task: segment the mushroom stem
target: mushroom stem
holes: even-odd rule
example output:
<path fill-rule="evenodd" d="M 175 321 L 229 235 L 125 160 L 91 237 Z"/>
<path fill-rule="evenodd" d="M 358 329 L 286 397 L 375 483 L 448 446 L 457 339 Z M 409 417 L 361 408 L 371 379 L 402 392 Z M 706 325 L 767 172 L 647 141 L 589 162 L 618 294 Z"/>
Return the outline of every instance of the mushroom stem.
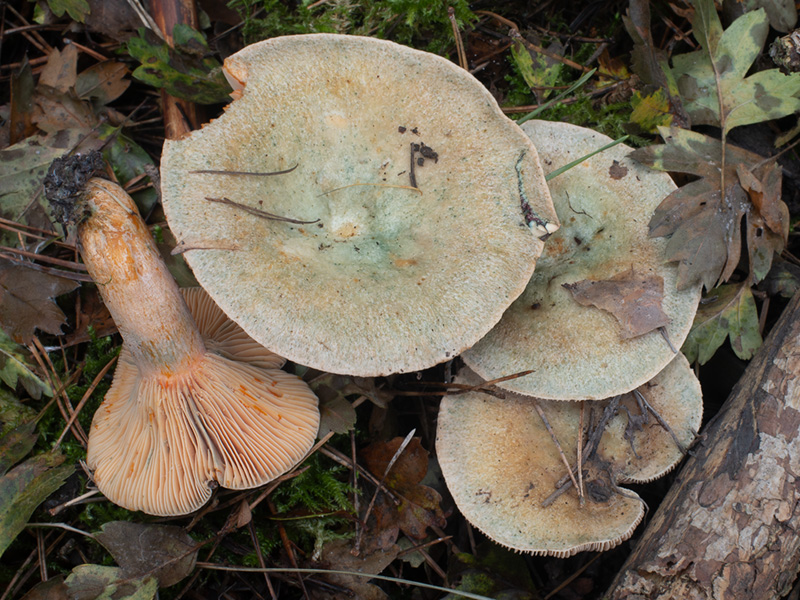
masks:
<path fill-rule="evenodd" d="M 162 375 L 168 377 L 185 369 L 202 357 L 206 349 L 199 332 L 178 287 L 161 258 L 154 241 L 131 198 L 118 185 L 95 177 L 87 184 L 86 203 L 91 215 L 80 227 L 79 236 L 82 257 L 89 273 L 97 283 L 100 293 L 143 376 Z"/>
<path fill-rule="evenodd" d="M 298 463 L 314 443 L 319 421 L 316 396 L 304 381 L 279 369 L 285 360 L 253 341 L 216 306 L 201 289 L 179 290 L 160 257 L 150 233 L 129 196 L 116 184 L 93 178 L 84 194 L 88 216 L 80 225 L 78 234 L 84 259 L 124 339 L 113 383 L 93 418 L 87 453 L 87 464 L 93 472 L 96 486 L 112 501 L 124 507 L 164 516 L 185 514 L 200 508 L 209 498 L 215 482 L 227 488 L 248 489 L 270 481 Z"/>

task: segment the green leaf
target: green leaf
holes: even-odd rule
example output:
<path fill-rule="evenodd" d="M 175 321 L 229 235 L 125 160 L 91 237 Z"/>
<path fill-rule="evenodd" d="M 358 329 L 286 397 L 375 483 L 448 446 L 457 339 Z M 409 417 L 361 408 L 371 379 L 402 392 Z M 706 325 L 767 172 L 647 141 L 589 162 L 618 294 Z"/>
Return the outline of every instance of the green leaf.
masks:
<path fill-rule="evenodd" d="M 9 432 L 25 423 L 35 420 L 37 416 L 37 412 L 32 408 L 21 402 L 9 391 L 5 389 L 0 389 L 0 438 L 8 434 Z"/>
<path fill-rule="evenodd" d="M 121 129 L 105 124 L 100 127 L 98 134 L 101 140 L 107 140 L 113 136 L 113 140 L 107 145 L 103 155 L 111 166 L 116 177 L 123 185 L 143 173 L 148 172 L 147 168 L 151 166 L 155 172 L 155 165 L 151 157 L 143 148 L 130 138 L 121 133 Z M 154 188 L 150 187 L 132 195 L 142 215 L 148 215 L 158 202 L 158 195 Z"/>
<path fill-rule="evenodd" d="M 0 557 L 25 526 L 31 515 L 38 505 L 59 488 L 74 469 L 72 464 L 63 465 L 64 455 L 47 452 L 29 459 L 16 467 L 0 478 Z"/>
<path fill-rule="evenodd" d="M 723 31 L 713 0 L 694 0 L 695 12 L 692 22 L 694 35 L 702 47 L 693 52 L 673 57 L 672 75 L 677 82 L 684 105 L 694 124 L 721 126 L 724 135 L 734 127 L 780 118 L 800 110 L 800 74 L 784 75 L 777 68 L 745 76 L 762 49 L 769 29 L 768 17 L 763 9 L 747 13 L 735 20 L 727 30 Z"/>
<path fill-rule="evenodd" d="M 76 598 L 98 600 L 150 600 L 155 597 L 158 589 L 158 582 L 153 576 L 142 579 L 127 579 L 119 568 L 87 564 L 75 567 L 70 575 L 66 578 L 65 582 L 68 589 L 70 598 Z"/>
<path fill-rule="evenodd" d="M 33 448 L 38 437 L 35 421 L 31 421 L 18 426 L 4 435 L 0 440 L 0 475 L 5 475 L 8 470 L 28 454 Z"/>
<path fill-rule="evenodd" d="M 541 89 L 553 87 L 557 84 L 563 68 L 563 64 L 538 53 L 532 54 L 519 40 L 511 46 L 512 58 L 524 80 L 538 96 L 541 102 L 553 93 L 553 89 Z M 564 49 L 556 48 L 556 52 Z"/>
<path fill-rule="evenodd" d="M 700 305 L 691 330 L 683 346 L 682 351 L 690 362 L 698 361 L 701 365 L 707 362 L 728 337 L 734 352 L 739 358 L 746 360 L 751 358 L 762 342 L 759 330 L 758 315 L 754 299 L 749 284 L 745 283 L 723 285 L 710 291 Z"/>
<path fill-rule="evenodd" d="M 66 11 L 73 20 L 83 23 L 91 11 L 90 6 L 86 0 L 47 0 L 50 10 L 58 17 L 62 17 Z"/>
<path fill-rule="evenodd" d="M 13 341 L 4 331 L 0 328 L 0 379 L 12 389 L 16 389 L 18 382 L 22 384 L 28 394 L 35 399 L 39 399 L 42 395 L 51 396 L 53 392 L 49 384 L 37 375 L 27 360 L 27 356 L 22 346 Z"/>
<path fill-rule="evenodd" d="M 128 41 L 127 48 L 130 55 L 142 64 L 133 73 L 134 77 L 152 86 L 163 89 L 172 96 L 200 104 L 208 104 L 228 102 L 231 89 L 223 75 L 220 63 L 209 55 L 210 51 L 204 37 L 198 32 L 185 25 L 177 25 L 173 31 L 174 47 L 168 45 L 149 30 L 140 30 L 140 36 Z"/>

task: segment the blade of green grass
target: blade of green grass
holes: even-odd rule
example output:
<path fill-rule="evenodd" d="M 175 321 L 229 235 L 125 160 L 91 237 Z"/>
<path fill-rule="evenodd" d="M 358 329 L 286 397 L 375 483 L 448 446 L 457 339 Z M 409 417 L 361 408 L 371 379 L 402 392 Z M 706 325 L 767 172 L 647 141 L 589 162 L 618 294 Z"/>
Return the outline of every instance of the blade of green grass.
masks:
<path fill-rule="evenodd" d="M 472 593 L 419 582 L 386 576 L 359 572 L 322 569 L 302 568 L 267 568 L 245 567 L 236 567 L 204 562 L 196 562 L 197 567 L 213 570 L 259 573 L 292 573 L 315 574 L 336 574 L 356 576 L 409 585 L 444 592 L 473 600 L 493 600 L 488 597 Z"/>
<path fill-rule="evenodd" d="M 549 181 L 554 178 L 595 155 L 600 153 L 618 144 L 625 142 L 630 136 L 626 135 L 616 140 L 615 140 L 608 144 L 561 167 L 545 175 L 545 180 Z"/>
<path fill-rule="evenodd" d="M 566 90 L 557 96 L 538 107 L 531 112 L 516 121 L 517 124 L 521 124 L 529 120 L 534 118 L 544 111 L 548 109 L 556 103 L 559 102 L 581 87 L 593 76 L 596 71 L 596 68 L 588 72 L 587 72 L 576 81 Z"/>

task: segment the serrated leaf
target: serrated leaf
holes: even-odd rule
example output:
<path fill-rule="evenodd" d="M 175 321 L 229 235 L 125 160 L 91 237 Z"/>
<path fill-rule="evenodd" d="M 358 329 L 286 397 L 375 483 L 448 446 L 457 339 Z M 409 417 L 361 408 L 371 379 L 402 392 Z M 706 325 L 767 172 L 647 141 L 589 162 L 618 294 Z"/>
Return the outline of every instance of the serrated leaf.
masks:
<path fill-rule="evenodd" d="M 61 334 L 61 328 L 65 321 L 65 315 L 52 299 L 73 290 L 80 284 L 71 280 L 35 270 L 5 259 L 0 259 L 0 325 L 13 340 L 28 344 L 32 339 L 36 329 L 55 335 Z"/>
<path fill-rule="evenodd" d="M 718 126 L 723 129 L 723 136 L 734 127 L 780 118 L 800 110 L 800 74 L 784 75 L 777 69 L 762 71 L 746 77 L 748 71 L 762 50 L 769 28 L 766 12 L 762 9 L 744 14 L 723 31 L 713 0 L 694 0 L 695 10 L 692 21 L 694 36 L 702 47 L 693 52 L 672 57 L 672 75 L 676 80 L 684 106 L 695 125 L 701 124 Z"/>
<path fill-rule="evenodd" d="M 149 30 L 140 30 L 140 36 L 128 41 L 127 48 L 130 55 L 143 64 L 132 73 L 134 77 L 152 86 L 163 89 L 172 96 L 200 104 L 208 104 L 228 102 L 231 89 L 224 77 L 219 62 L 209 56 L 208 46 L 203 35 L 186 25 L 176 25 L 173 32 L 174 48 L 168 45 Z"/>
<path fill-rule="evenodd" d="M 156 577 L 160 587 L 168 587 L 177 583 L 190 574 L 194 568 L 199 545 L 181 527 L 116 521 L 103 524 L 101 533 L 95 534 L 95 538 L 109 551 L 121 569 L 123 577 L 127 579 L 143 578 L 147 576 Z"/>
<path fill-rule="evenodd" d="M 52 397 L 52 390 L 49 384 L 34 371 L 23 348 L 9 337 L 4 331 L 0 328 L 0 380 L 13 390 L 21 383 L 29 395 L 35 399 L 41 398 L 42 394 Z"/>
<path fill-rule="evenodd" d="M 769 269 L 773 254 L 781 250 L 788 235 L 788 210 L 781 199 L 780 168 L 775 162 L 766 162 L 760 156 L 729 144 L 725 145 L 725 161 L 723 166 L 723 147 L 719 140 L 691 131 L 675 128 L 659 128 L 666 143 L 636 150 L 630 157 L 659 170 L 692 174 L 700 178 L 674 191 L 656 209 L 650 222 L 650 235 L 654 237 L 671 236 L 666 251 L 666 260 L 678 262 L 678 288 L 683 289 L 702 282 L 708 290 L 728 279 L 737 267 L 741 256 L 742 219 L 748 216 L 748 252 L 751 259 L 751 273 L 753 281 L 758 281 Z M 743 186 L 744 175 L 750 176 Z M 723 175 L 725 191 L 722 195 Z"/>
<path fill-rule="evenodd" d="M 698 361 L 701 365 L 707 362 L 728 338 L 734 351 L 739 358 L 746 360 L 751 358 L 762 342 L 759 330 L 758 315 L 754 299 L 749 285 L 745 283 L 722 285 L 710 291 L 700 305 L 691 330 L 683 346 L 682 351 L 690 362 Z"/>
<path fill-rule="evenodd" d="M 86 564 L 75 567 L 65 581 L 70 598 L 74 598 L 98 600 L 153 600 L 158 590 L 158 583 L 154 577 L 148 577 L 144 579 L 127 579 L 120 568 Z"/>
<path fill-rule="evenodd" d="M 63 465 L 64 455 L 47 452 L 29 459 L 17 466 L 0 478 L 0 557 L 22 530 L 36 507 L 61 486 L 74 469 L 72 464 Z"/>
<path fill-rule="evenodd" d="M 668 126 L 672 124 L 673 120 L 673 116 L 670 111 L 670 105 L 666 92 L 662 89 L 658 89 L 649 95 L 642 95 L 638 90 L 634 92 L 631 98 L 631 105 L 633 109 L 630 118 L 631 122 L 637 124 L 642 132 L 648 133 L 652 133 L 656 132 L 659 126 Z"/>
<path fill-rule="evenodd" d="M 86 0 L 46 0 L 50 9 L 56 17 L 61 17 L 67 12 L 71 19 L 83 23 L 85 19 L 90 13 L 90 6 Z"/>
<path fill-rule="evenodd" d="M 352 405 L 347 399 L 342 396 L 336 396 L 324 402 L 320 402 L 320 421 L 318 437 L 323 438 L 330 432 L 342 434 L 348 432 L 355 426 L 356 418 L 356 412 Z"/>

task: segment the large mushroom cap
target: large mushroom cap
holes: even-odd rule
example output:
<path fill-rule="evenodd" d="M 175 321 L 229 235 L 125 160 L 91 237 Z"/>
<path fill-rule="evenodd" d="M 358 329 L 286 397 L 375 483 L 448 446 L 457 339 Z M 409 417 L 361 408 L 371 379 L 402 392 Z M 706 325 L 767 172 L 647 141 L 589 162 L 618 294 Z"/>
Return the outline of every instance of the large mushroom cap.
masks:
<path fill-rule="evenodd" d="M 665 329 L 673 347 L 679 349 L 689 332 L 700 297 L 700 285 L 680 292 L 676 288 L 677 265 L 664 263 L 665 238 L 649 238 L 648 224 L 655 208 L 676 187 L 669 176 L 625 158 L 631 149 L 621 144 L 599 153 L 549 181 L 552 197 L 563 227 L 548 239 L 530 283 L 491 332 L 463 355 L 465 362 L 480 375 L 488 380 L 528 370 L 535 373 L 499 384 L 502 388 L 540 398 L 565 400 L 600 399 L 627 392 L 653 378 L 676 354 L 658 330 L 624 340 L 619 322 L 607 311 L 579 304 L 563 286 L 583 280 L 607 280 L 634 269 L 638 276 L 656 276 L 663 279 L 663 311 L 669 319 Z M 521 126 L 535 144 L 548 173 L 608 144 L 612 139 L 591 130 L 564 123 L 530 121 Z"/>
<path fill-rule="evenodd" d="M 542 248 L 541 236 L 556 229 L 556 219 L 534 145 L 501 111 L 487 90 L 469 74 L 441 57 L 372 38 L 319 34 L 277 38 L 249 46 L 224 62 L 228 76 L 244 85 L 243 93 L 220 118 L 181 141 L 166 141 L 162 162 L 162 189 L 166 216 L 199 282 L 231 318 L 256 340 L 290 360 L 331 372 L 370 376 L 422 369 L 451 358 L 480 339 L 526 286 Z M 206 198 L 225 199 L 306 224 L 270 220 Z M 219 175 L 195 171 L 273 172 L 293 169 L 275 176 Z"/>
<path fill-rule="evenodd" d="M 615 483 L 649 481 L 673 469 L 683 454 L 669 432 L 660 426 L 652 413 L 640 429 L 629 427 L 630 415 L 641 416 L 641 407 L 632 393 L 622 397 L 618 411 L 606 426 L 595 458 L 585 463 L 587 500 L 581 507 L 576 491 L 570 488 L 548 506 L 542 506 L 568 472 L 533 404 L 537 400 L 510 393 L 504 400 L 479 391 L 443 398 L 439 413 L 436 448 L 442 471 L 456 504 L 467 519 L 490 538 L 507 547 L 536 554 L 568 556 L 581 551 L 609 549 L 631 536 L 644 514 L 643 502 L 629 490 L 619 494 L 608 481 Z M 656 378 L 638 390 L 669 426 L 682 446 L 688 447 L 701 423 L 702 403 L 700 387 L 686 359 L 680 354 Z M 580 403 L 539 401 L 571 465 L 575 465 L 580 415 Z M 598 422 L 608 402 L 586 403 L 585 423 Z M 474 374 L 463 382 L 476 383 Z M 632 438 L 626 439 L 626 429 Z"/>
<path fill-rule="evenodd" d="M 93 418 L 87 460 L 99 488 L 110 500 L 126 508 L 163 516 L 187 514 L 201 507 L 210 497 L 214 482 L 231 489 L 250 489 L 274 479 L 298 463 L 313 444 L 319 421 L 316 396 L 302 380 L 277 368 L 284 360 L 260 346 L 229 321 L 201 289 L 184 290 L 184 295 L 208 350 L 189 371 L 172 376 L 143 377 L 129 349 L 123 345 L 112 386 Z"/>

